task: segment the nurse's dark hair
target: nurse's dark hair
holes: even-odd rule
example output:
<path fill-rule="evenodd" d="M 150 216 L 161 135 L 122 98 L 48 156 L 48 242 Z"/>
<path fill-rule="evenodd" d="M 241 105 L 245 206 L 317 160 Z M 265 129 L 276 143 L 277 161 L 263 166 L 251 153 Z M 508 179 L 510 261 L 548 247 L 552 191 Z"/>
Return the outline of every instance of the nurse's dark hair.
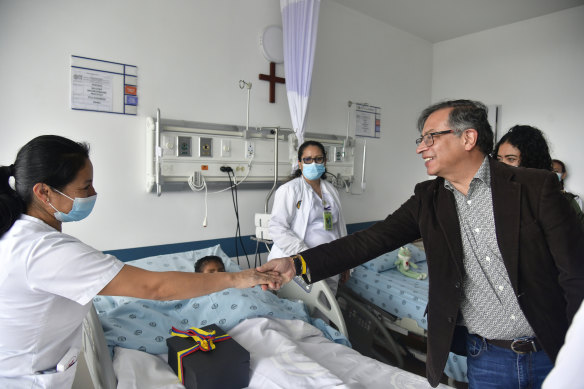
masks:
<path fill-rule="evenodd" d="M 325 162 L 327 157 L 325 148 L 323 144 L 317 141 L 309 140 L 303 143 L 298 149 L 298 161 L 300 162 L 302 158 L 302 156 L 305 150 L 308 146 L 315 146 L 319 148 L 325 158 Z M 300 177 L 302 174 L 301 168 L 297 168 L 295 172 L 292 174 L 292 178 Z M 322 179 L 326 179 L 326 170 L 321 177 Z"/>
<path fill-rule="evenodd" d="M 27 209 L 33 201 L 33 186 L 38 183 L 44 183 L 56 189 L 61 190 L 68 184 L 74 180 L 77 174 L 85 165 L 89 157 L 89 144 L 79 143 L 60 136 L 50 135 L 44 135 L 34 138 L 20 149 L 13 165 L 0 167 L 0 236 L 10 229 L 14 223 Z M 14 189 L 10 186 L 9 179 L 14 176 Z"/>
<path fill-rule="evenodd" d="M 477 145 L 484 155 L 488 155 L 492 152 L 494 141 L 494 135 L 490 124 L 488 121 L 488 108 L 482 103 L 478 101 L 468 100 L 450 100 L 434 104 L 425 109 L 419 116 L 417 126 L 419 132 L 422 133 L 425 122 L 431 114 L 439 110 L 447 108 L 452 108 L 449 114 L 448 124 L 457 136 L 461 135 L 463 131 L 471 128 L 476 130 L 478 134 Z"/>

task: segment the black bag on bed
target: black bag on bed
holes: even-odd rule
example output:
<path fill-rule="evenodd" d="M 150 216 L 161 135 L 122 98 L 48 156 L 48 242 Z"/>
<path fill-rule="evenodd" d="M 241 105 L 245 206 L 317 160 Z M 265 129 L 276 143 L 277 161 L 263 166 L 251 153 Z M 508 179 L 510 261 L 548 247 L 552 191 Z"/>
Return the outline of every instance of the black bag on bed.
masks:
<path fill-rule="evenodd" d="M 200 328 L 205 332 L 215 331 L 213 342 L 216 347 L 209 351 L 203 351 L 204 345 L 199 347 L 197 341 L 192 337 L 175 336 L 167 338 L 168 352 L 168 363 L 182 381 L 187 389 L 206 389 L 217 388 L 234 389 L 244 388 L 249 385 L 250 363 L 250 353 L 240 345 L 215 324 Z M 173 328 L 175 334 L 193 335 L 195 329 L 180 331 Z M 179 373 L 179 365 L 182 358 L 182 371 Z"/>

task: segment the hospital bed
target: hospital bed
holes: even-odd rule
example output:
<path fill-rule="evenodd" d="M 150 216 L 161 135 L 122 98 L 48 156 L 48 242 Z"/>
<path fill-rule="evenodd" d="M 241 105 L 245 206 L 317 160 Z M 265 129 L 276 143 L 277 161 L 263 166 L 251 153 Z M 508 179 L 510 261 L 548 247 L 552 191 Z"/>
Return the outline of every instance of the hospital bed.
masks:
<path fill-rule="evenodd" d="M 338 290 L 337 297 L 343 311 L 353 347 L 362 353 L 382 361 L 386 360 L 384 353 L 379 350 L 386 347 L 388 335 L 397 340 L 404 353 L 408 353 L 421 361 L 426 362 L 425 353 L 427 334 L 426 308 L 428 301 L 428 293 L 429 279 L 418 279 L 407 277 L 395 268 L 398 250 L 385 254 L 353 269 L 351 277 L 347 283 Z M 466 371 L 466 358 L 450 353 L 445 370 L 451 384 L 455 381 L 467 382 Z M 406 244 L 412 255 L 411 261 L 419 267 L 413 271 L 428 273 L 425 254 L 418 244 Z"/>
<path fill-rule="evenodd" d="M 430 388 L 425 378 L 365 356 L 341 343 L 345 342 L 346 325 L 332 294 L 324 282 L 315 283 L 309 294 L 291 281 L 280 293 L 283 299 L 257 288 L 240 290 L 230 289 L 197 299 L 167 302 L 161 302 L 172 308 L 162 308 L 162 316 L 169 315 L 174 309 L 185 326 L 199 326 L 203 320 L 214 320 L 211 310 L 220 310 L 222 298 L 226 296 L 232 302 L 237 300 L 240 293 L 252 298 L 258 312 L 240 319 L 232 326 L 229 318 L 222 324 L 233 338 L 250 352 L 250 388 L 327 387 L 338 386 L 372 388 Z M 95 309 L 91 309 L 83 324 L 83 351 L 79 358 L 74 388 L 183 388 L 166 361 L 167 355 L 154 344 L 145 344 L 141 347 L 130 339 L 132 333 L 140 334 L 136 337 L 149 336 L 146 329 L 128 325 L 124 318 L 114 317 L 117 311 L 134 321 L 140 318 L 137 310 L 131 314 L 132 306 L 140 307 L 141 313 L 157 309 L 146 300 L 97 296 L 94 302 Z M 191 271 L 196 260 L 204 255 L 213 254 L 221 256 L 228 265 L 227 270 L 233 270 L 233 264 L 217 245 L 208 252 L 197 251 L 146 258 L 132 263 L 152 269 Z M 182 308 L 194 309 L 204 306 L 204 317 L 186 317 Z M 316 310 L 321 311 L 337 329 L 309 317 Z M 168 338 L 168 329 L 157 323 L 153 328 L 157 328 L 162 339 Z M 264 300 L 271 303 L 268 314 L 264 313 L 261 304 Z M 111 350 L 119 337 L 121 344 L 127 343 L 128 348 L 115 344 L 112 357 Z M 156 322 L 151 317 L 144 317 L 149 327 Z M 323 304 L 322 295 L 330 300 Z M 210 307 L 205 305 L 207 301 L 211 303 Z"/>

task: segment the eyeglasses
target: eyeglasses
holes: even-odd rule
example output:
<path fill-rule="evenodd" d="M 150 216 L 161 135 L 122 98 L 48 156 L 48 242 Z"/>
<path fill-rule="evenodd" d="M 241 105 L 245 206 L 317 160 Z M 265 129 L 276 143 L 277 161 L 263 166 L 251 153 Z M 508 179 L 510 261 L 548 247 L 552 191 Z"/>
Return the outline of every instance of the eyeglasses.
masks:
<path fill-rule="evenodd" d="M 302 162 L 306 164 L 311 164 L 313 161 L 319 164 L 323 163 L 325 161 L 325 157 L 323 156 L 319 156 L 315 157 L 306 157 L 302 158 Z"/>
<path fill-rule="evenodd" d="M 418 147 L 422 141 L 423 141 L 426 146 L 429 147 L 433 145 L 434 143 L 434 136 L 439 135 L 445 134 L 452 133 L 455 131 L 453 130 L 447 130 L 443 131 L 440 131 L 436 132 L 428 133 L 421 137 L 416 139 L 415 142 Z"/>

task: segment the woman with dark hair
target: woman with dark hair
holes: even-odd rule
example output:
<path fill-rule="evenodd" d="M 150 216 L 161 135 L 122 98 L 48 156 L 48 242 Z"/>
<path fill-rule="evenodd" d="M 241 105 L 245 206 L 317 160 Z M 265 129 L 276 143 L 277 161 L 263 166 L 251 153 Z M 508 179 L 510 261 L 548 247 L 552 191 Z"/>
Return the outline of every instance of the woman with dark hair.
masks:
<path fill-rule="evenodd" d="M 291 180 L 284 184 L 276 191 L 269 225 L 269 233 L 274 243 L 268 259 L 285 257 L 301 251 L 339 238 L 347 235 L 346 226 L 343 218 L 339 194 L 332 184 L 326 180 L 326 152 L 324 147 L 320 142 L 312 141 L 306 141 L 298 148 L 298 160 L 299 168 L 295 171 Z M 338 288 L 339 275 L 327 278 L 327 284 L 335 294 Z M 344 272 L 342 282 L 346 281 L 349 273 Z"/>
<path fill-rule="evenodd" d="M 93 166 L 89 158 L 89 146 L 59 136 L 48 135 L 36 137 L 19 150 L 14 164 L 0 167 L 0 388 L 71 388 L 77 365 L 60 368 L 59 363 L 64 356 L 74 356 L 81 347 L 82 322 L 90 308 L 93 297 L 98 294 L 124 296 L 161 300 L 184 299 L 202 295 L 233 287 L 246 288 L 260 283 L 276 287 L 281 278 L 273 273 L 267 276 L 254 270 L 249 270 L 237 273 L 217 273 L 211 274 L 168 272 L 151 272 L 124 264 L 115 257 L 103 253 L 62 232 L 62 223 L 82 220 L 90 214 L 97 197 L 93 184 Z M 14 190 L 8 181 L 14 177 Z"/>
<path fill-rule="evenodd" d="M 549 170 L 553 170 L 552 160 L 547 142 L 542 131 L 534 127 L 526 125 L 516 125 L 510 129 L 499 141 L 496 145 L 493 154 L 498 160 L 508 165 L 521 167 L 541 169 Z M 564 196 L 578 215 L 584 225 L 584 214 L 572 195 L 564 191 Z"/>
<path fill-rule="evenodd" d="M 526 125 L 516 125 L 510 129 L 500 140 L 496 145 L 493 154 L 500 161 L 509 165 L 541 169 L 552 170 L 552 160 L 550 154 L 548 145 L 543 133 L 538 129 L 534 127 Z"/>

